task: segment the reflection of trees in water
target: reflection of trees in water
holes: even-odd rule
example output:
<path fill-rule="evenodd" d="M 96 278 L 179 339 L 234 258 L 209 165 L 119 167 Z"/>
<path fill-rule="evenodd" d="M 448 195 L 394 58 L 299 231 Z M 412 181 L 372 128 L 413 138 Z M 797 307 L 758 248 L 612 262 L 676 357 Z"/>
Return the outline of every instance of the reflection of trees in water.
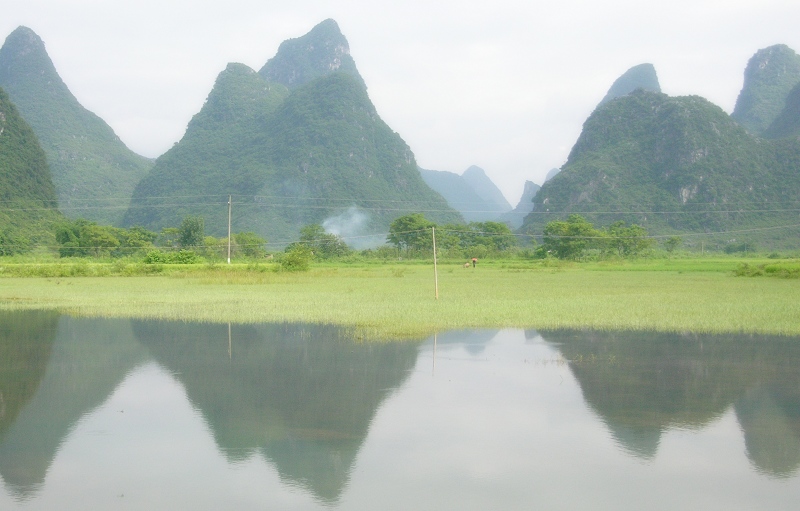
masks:
<path fill-rule="evenodd" d="M 745 435 L 748 456 L 758 469 L 768 474 L 782 477 L 796 472 L 800 466 L 800 377 L 796 368 L 800 357 L 799 339 L 742 335 L 695 335 L 631 332 L 592 332 L 572 331 L 539 331 L 542 337 L 559 348 L 580 385 L 586 402 L 604 421 L 621 446 L 638 457 L 651 460 L 656 454 L 661 433 L 670 428 L 701 428 L 716 419 L 733 405 Z"/>
<path fill-rule="evenodd" d="M 358 451 L 367 435 L 370 423 L 380 403 L 405 380 L 417 359 L 416 343 L 356 343 L 346 338 L 338 327 L 314 325 L 232 325 L 230 350 L 227 325 L 135 321 L 133 325 L 137 336 L 159 362 L 172 371 L 185 387 L 190 400 L 201 411 L 212 430 L 219 447 L 231 461 L 246 459 L 258 453 L 273 462 L 283 479 L 303 486 L 324 501 L 333 502 L 341 495 Z"/>
<path fill-rule="evenodd" d="M 0 365 L 1 385 L 6 389 L 5 377 L 17 382 L 8 394 L 4 389 L 4 401 L 16 403 L 14 414 L 3 420 L 0 432 L 0 474 L 11 490 L 21 499 L 31 497 L 41 485 L 60 445 L 83 416 L 102 404 L 131 370 L 143 360 L 143 349 L 133 340 L 128 320 L 94 320 L 63 317 L 53 313 L 14 313 L 5 321 L 0 321 L 4 326 L 0 335 Z M 16 325 L 9 332 L 8 325 Z"/>

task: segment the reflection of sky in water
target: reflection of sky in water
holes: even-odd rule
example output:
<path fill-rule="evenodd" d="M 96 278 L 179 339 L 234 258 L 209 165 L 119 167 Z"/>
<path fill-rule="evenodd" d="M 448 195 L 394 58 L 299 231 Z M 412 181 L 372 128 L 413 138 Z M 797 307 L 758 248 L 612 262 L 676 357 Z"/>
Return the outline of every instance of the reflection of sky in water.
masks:
<path fill-rule="evenodd" d="M 132 371 L 101 406 L 85 415 L 64 439 L 41 487 L 25 501 L 15 501 L 7 491 L 0 491 L 0 509 L 282 509 L 402 510 L 571 509 L 772 509 L 793 509 L 800 500 L 800 477 L 796 472 L 785 478 L 768 477 L 753 468 L 737 413 L 757 422 L 756 405 L 747 400 L 726 409 L 702 428 L 669 428 L 662 431 L 656 445 L 645 457 L 620 446 L 619 432 L 586 403 L 580 384 L 556 347 L 533 334 L 510 330 L 498 332 L 474 332 L 461 338 L 457 332 L 438 336 L 434 354 L 433 339 L 419 346 L 417 362 L 401 386 L 379 404 L 338 501 L 321 504 L 302 482 L 287 480 L 267 458 L 252 450 L 243 460 L 226 457 L 216 443 L 211 426 L 189 400 L 179 373 L 149 361 Z"/>

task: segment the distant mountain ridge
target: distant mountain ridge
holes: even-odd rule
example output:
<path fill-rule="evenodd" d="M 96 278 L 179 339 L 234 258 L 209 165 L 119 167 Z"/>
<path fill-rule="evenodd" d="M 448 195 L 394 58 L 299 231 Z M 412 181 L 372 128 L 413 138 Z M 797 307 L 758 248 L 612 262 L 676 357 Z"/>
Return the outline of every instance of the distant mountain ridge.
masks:
<path fill-rule="evenodd" d="M 0 83 L 36 134 L 47 156 L 61 207 L 68 216 L 87 218 L 105 223 L 119 223 L 134 187 L 152 165 L 151 161 L 130 151 L 103 120 L 81 106 L 58 75 L 41 39 L 28 27 L 19 27 L 8 36 L 0 51 Z"/>
<path fill-rule="evenodd" d="M 460 216 L 437 194 L 424 183 L 418 171 L 414 156 L 407 144 L 381 120 L 350 57 L 346 41 L 333 20 L 325 20 L 303 37 L 285 42 L 259 73 L 242 64 L 230 64 L 219 76 L 201 111 L 193 117 L 182 140 L 157 159 L 152 170 L 137 186 L 123 224 L 158 229 L 179 224 L 184 215 L 203 215 L 208 234 L 223 235 L 227 228 L 227 194 L 234 195 L 234 231 L 253 231 L 275 242 L 293 241 L 304 224 L 320 223 L 355 207 L 365 219 L 362 234 L 385 233 L 391 220 L 407 212 L 423 211 L 436 221 L 460 221 Z M 284 82 L 268 81 L 265 76 Z"/>
<path fill-rule="evenodd" d="M 450 206 L 460 212 L 464 219 L 469 222 L 496 221 L 502 215 L 509 212 L 512 208 L 501 192 L 481 168 L 473 165 L 466 169 L 462 175 L 445 171 L 419 169 L 421 175 L 426 184 L 445 198 Z"/>
<path fill-rule="evenodd" d="M 513 210 L 502 215 L 499 220 L 507 224 L 513 229 L 517 229 L 522 226 L 525 218 L 533 209 L 533 199 L 541 188 L 540 186 L 531 181 L 526 181 L 524 187 L 523 193 L 517 205 Z"/>

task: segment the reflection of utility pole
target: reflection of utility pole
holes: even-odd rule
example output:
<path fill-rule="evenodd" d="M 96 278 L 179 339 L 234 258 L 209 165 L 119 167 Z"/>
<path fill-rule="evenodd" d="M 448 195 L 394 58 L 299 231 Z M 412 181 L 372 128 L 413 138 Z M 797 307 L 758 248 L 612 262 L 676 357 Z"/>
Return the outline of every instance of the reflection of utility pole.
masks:
<path fill-rule="evenodd" d="M 228 322 L 228 342 L 229 346 L 228 347 L 229 357 L 229 361 L 232 361 L 232 343 L 231 328 L 231 324 L 232 323 Z"/>
<path fill-rule="evenodd" d="M 432 375 L 435 375 L 436 356 L 437 340 L 437 334 L 435 331 L 434 335 L 433 356 L 433 362 Z"/>
<path fill-rule="evenodd" d="M 231 195 L 229 195 L 228 206 L 228 242 L 227 263 L 230 264 L 231 262 L 231 205 L 232 207 L 231 200 Z"/>

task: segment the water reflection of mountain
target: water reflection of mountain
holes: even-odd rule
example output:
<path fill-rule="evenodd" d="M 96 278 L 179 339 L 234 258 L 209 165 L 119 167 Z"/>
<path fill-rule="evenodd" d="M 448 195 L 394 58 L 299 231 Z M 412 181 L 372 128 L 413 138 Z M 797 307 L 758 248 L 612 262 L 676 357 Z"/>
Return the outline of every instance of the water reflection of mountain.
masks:
<path fill-rule="evenodd" d="M 558 346 L 581 387 L 585 400 L 606 423 L 617 441 L 628 451 L 647 460 L 655 456 L 662 432 L 670 428 L 701 428 L 717 418 L 733 405 L 745 435 L 748 457 L 758 469 L 770 475 L 782 477 L 795 473 L 800 466 L 800 374 L 797 370 L 797 362 L 800 358 L 800 341 L 790 338 L 735 335 L 724 336 L 629 332 L 565 331 L 539 331 L 545 340 Z"/>
<path fill-rule="evenodd" d="M 439 333 L 437 335 L 437 344 L 442 347 L 450 345 L 457 345 L 464 348 L 470 354 L 474 356 L 480 355 L 485 349 L 487 344 L 498 334 L 500 330 L 495 329 L 493 330 L 457 330 Z"/>
<path fill-rule="evenodd" d="M 49 359 L 58 321 L 59 314 L 52 312 L 32 311 L 16 312 L 0 311 L 0 440 L 12 425 L 19 413 L 34 395 L 42 379 Z"/>
<path fill-rule="evenodd" d="M 104 321 L 75 319 L 48 313 L 15 313 L 10 318 L 3 318 L 0 342 L 3 357 L 0 375 L 5 375 L 0 383 L 6 403 L 14 403 L 13 416 L 3 420 L 0 429 L 0 475 L 11 490 L 21 498 L 30 497 L 42 483 L 59 447 L 81 417 L 103 403 L 128 373 L 143 360 L 144 350 L 134 340 L 127 320 L 112 320 Z M 17 384 L 11 387 L 5 380 L 6 376 Z M 6 416 L 11 409 L 6 405 Z"/>
<path fill-rule="evenodd" d="M 171 371 L 185 386 L 189 399 L 203 414 L 220 448 L 231 461 L 243 460 L 259 453 L 274 464 L 283 480 L 303 486 L 323 501 L 334 502 L 347 484 L 349 472 L 359 449 L 367 435 L 370 423 L 380 403 L 406 379 L 418 356 L 415 343 L 357 343 L 343 338 L 339 329 L 331 326 L 294 325 L 232 325 L 229 345 L 228 325 L 193 324 L 137 321 L 132 324 L 137 337 L 151 352 L 157 361 Z"/>

